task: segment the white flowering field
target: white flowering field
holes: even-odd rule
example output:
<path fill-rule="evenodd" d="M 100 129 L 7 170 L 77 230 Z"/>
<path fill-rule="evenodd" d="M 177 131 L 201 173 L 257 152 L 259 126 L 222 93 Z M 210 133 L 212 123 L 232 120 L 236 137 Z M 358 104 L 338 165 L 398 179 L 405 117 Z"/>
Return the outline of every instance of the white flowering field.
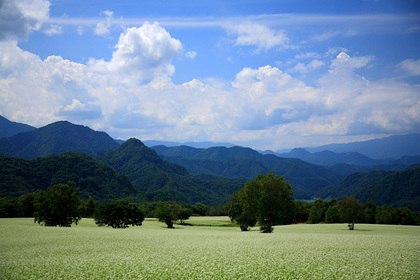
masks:
<path fill-rule="evenodd" d="M 83 219 L 78 226 L 67 228 L 44 227 L 33 223 L 33 219 L 0 219 L 0 279 L 7 279 L 420 279 L 420 227 L 381 225 L 366 225 L 356 224 L 355 231 L 349 231 L 346 224 L 298 225 L 278 226 L 272 234 L 259 234 L 258 227 L 248 232 L 242 232 L 236 227 L 229 227 L 229 221 L 227 217 L 192 218 L 190 223 L 202 226 L 184 226 L 176 225 L 174 229 L 167 229 L 165 225 L 154 220 L 146 220 L 142 227 L 131 227 L 127 229 L 115 229 L 96 226 L 92 219 Z"/>

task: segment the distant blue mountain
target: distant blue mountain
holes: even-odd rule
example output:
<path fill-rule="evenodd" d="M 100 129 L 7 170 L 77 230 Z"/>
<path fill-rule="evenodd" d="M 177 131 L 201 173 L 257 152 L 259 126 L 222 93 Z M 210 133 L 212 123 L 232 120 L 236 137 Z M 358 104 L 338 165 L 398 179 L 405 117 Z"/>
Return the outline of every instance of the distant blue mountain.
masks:
<path fill-rule="evenodd" d="M 235 146 L 235 145 L 231 143 L 217 142 L 203 141 L 205 142 L 186 142 L 182 143 L 178 142 L 166 141 L 150 140 L 146 140 L 142 142 L 147 146 L 150 147 L 158 146 L 160 145 L 168 147 L 183 146 L 187 146 L 199 149 L 201 148 L 208 149 L 206 148 L 217 147 L 225 147 L 229 148 Z"/>
<path fill-rule="evenodd" d="M 365 141 L 348 143 L 346 144 L 332 144 L 316 147 L 308 147 L 304 149 L 312 153 L 328 150 L 337 153 L 341 153 L 356 152 L 364 155 L 372 159 L 383 159 L 392 158 L 396 159 L 405 156 L 413 156 L 420 155 L 420 134 L 409 134 L 405 135 L 396 135 L 383 138 Z"/>

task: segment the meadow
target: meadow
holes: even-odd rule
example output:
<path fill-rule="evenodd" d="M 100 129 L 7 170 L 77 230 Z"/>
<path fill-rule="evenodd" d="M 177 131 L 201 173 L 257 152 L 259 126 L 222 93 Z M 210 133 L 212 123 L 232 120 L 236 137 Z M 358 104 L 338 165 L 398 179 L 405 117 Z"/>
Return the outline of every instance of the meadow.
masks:
<path fill-rule="evenodd" d="M 238 227 L 232 227 L 227 217 L 192 217 L 188 222 L 190 226 L 175 225 L 175 229 L 167 229 L 165 225 L 153 219 L 146 219 L 141 227 L 131 227 L 127 229 L 115 229 L 97 226 L 92 219 L 82 219 L 78 226 L 74 225 L 70 228 L 44 227 L 34 223 L 31 218 L 0 219 L 0 279 L 420 279 L 420 227 L 409 226 L 356 224 L 355 231 L 349 231 L 346 224 L 305 224 L 277 226 L 272 234 L 261 234 L 257 227 L 248 232 L 241 232 Z"/>

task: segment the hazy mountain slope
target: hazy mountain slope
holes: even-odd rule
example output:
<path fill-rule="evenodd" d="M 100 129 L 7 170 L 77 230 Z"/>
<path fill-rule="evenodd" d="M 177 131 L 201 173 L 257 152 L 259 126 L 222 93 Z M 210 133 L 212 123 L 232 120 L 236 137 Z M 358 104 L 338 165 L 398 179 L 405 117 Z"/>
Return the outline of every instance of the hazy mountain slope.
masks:
<path fill-rule="evenodd" d="M 0 154 L 0 197 L 5 196 L 18 196 L 30 192 L 45 189 L 55 184 L 66 183 L 69 181 L 74 181 L 79 189 L 81 198 L 85 199 L 91 196 L 96 200 L 111 199 L 116 199 L 124 197 L 137 195 L 138 191 L 133 187 L 127 177 L 118 173 L 110 167 L 84 154 L 76 152 L 67 152 L 62 154 L 52 155 L 47 157 L 30 160 L 6 156 Z"/>
<path fill-rule="evenodd" d="M 0 137 L 9 137 L 11 136 L 19 133 L 31 131 L 37 129 L 34 127 L 30 126 L 26 124 L 19 123 L 10 121 L 2 116 L 0 116 Z"/>
<path fill-rule="evenodd" d="M 307 147 L 306 150 L 313 153 L 328 150 L 338 153 L 357 152 L 373 159 L 399 158 L 407 155 L 411 156 L 420 155 L 420 134 L 410 134 L 406 135 L 395 135 L 384 138 L 344 144 L 332 144 L 316 147 Z"/>
<path fill-rule="evenodd" d="M 170 141 L 147 140 L 146 140 L 142 142 L 146 145 L 146 146 L 151 147 L 162 145 L 167 147 L 182 146 L 187 146 L 195 148 L 206 148 L 223 146 L 226 147 L 231 147 L 235 146 L 235 145 L 231 143 L 221 142 L 212 142 L 208 141 L 200 142 L 191 142 L 193 141 L 183 143 Z"/>
<path fill-rule="evenodd" d="M 278 157 L 274 155 L 263 155 L 249 148 L 235 147 L 230 148 L 222 147 L 214 147 L 207 149 L 197 149 L 185 146 L 172 147 L 156 146 L 152 149 L 155 149 L 159 155 L 172 162 L 183 165 L 187 170 L 193 174 L 205 173 L 206 174 L 215 174 L 227 177 L 236 177 L 243 176 L 249 179 L 253 178 L 259 174 L 265 174 L 269 171 L 286 176 L 286 180 L 291 182 L 295 193 L 295 197 L 300 198 L 308 198 L 315 194 L 318 190 L 330 184 L 338 181 L 338 176 L 324 167 L 311 164 L 298 159 L 289 159 Z"/>
<path fill-rule="evenodd" d="M 29 159 L 48 156 L 53 154 L 57 154 L 69 151 L 75 151 L 84 153 L 89 155 L 93 155 L 100 151 L 112 150 L 118 148 L 119 144 L 114 141 L 109 135 L 104 132 L 98 132 L 81 125 L 76 125 L 66 121 L 59 121 L 32 131 L 0 139 L 0 153 L 13 156 Z"/>
<path fill-rule="evenodd" d="M 369 165 L 373 165 L 378 162 L 361 154 L 355 152 L 337 153 L 330 151 L 326 150 L 319 152 L 311 153 L 301 148 L 296 148 L 289 152 L 285 153 L 279 154 L 279 156 L 287 158 L 298 158 L 307 162 L 319 165 L 328 166 L 340 163 L 345 163 L 353 165 L 365 166 Z"/>

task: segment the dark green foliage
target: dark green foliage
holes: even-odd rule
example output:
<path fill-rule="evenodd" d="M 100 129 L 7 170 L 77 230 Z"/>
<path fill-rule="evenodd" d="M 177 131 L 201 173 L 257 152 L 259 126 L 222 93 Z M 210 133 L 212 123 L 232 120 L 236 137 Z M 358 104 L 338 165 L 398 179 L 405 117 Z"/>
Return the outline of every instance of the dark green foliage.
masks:
<path fill-rule="evenodd" d="M 389 206 L 377 206 L 376 209 L 376 223 L 379 224 L 397 224 L 398 222 L 398 210 L 393 208 Z"/>
<path fill-rule="evenodd" d="M 348 226 L 350 230 L 354 230 L 354 226 L 355 222 L 359 222 L 361 219 L 363 215 L 362 209 L 360 205 L 356 199 L 353 196 L 348 198 L 344 198 L 338 202 L 338 212 L 342 221 L 348 223 Z"/>
<path fill-rule="evenodd" d="M 231 201 L 226 205 L 226 209 L 231 220 L 239 224 L 242 231 L 246 230 L 250 227 L 254 226 L 258 220 L 261 232 L 266 233 L 272 233 L 274 225 L 280 225 L 290 223 L 295 215 L 295 206 L 293 198 L 293 191 L 289 182 L 285 182 L 285 176 L 280 177 L 271 172 L 266 175 L 258 175 L 255 179 L 248 182 L 231 197 Z"/>
<path fill-rule="evenodd" d="M 320 199 L 317 199 L 312 205 L 310 209 L 308 219 L 308 223 L 310 223 L 312 224 L 324 222 L 325 218 L 325 215 L 330 205 L 329 205 L 327 201 L 324 201 Z"/>
<path fill-rule="evenodd" d="M 338 207 L 337 205 L 330 205 L 328 208 L 328 209 L 325 214 L 325 223 L 339 223 L 340 221 L 340 219 Z"/>
<path fill-rule="evenodd" d="M 308 203 L 305 203 L 300 200 L 295 200 L 295 214 L 292 222 L 295 223 L 306 223 L 308 220 L 309 213 L 310 207 Z"/>
<path fill-rule="evenodd" d="M 92 197 L 91 196 L 85 201 L 81 201 L 81 204 L 80 209 L 82 217 L 91 218 L 94 216 L 95 208 L 95 203 Z"/>
<path fill-rule="evenodd" d="M 77 224 L 81 217 L 80 212 L 80 207 L 79 190 L 74 187 L 75 186 L 74 182 L 69 182 L 66 184 L 61 184 L 55 185 L 44 191 L 39 191 L 36 195 L 34 200 L 35 212 L 34 211 L 35 221 L 46 226 L 51 226 L 70 227 L 72 223 Z"/>
<path fill-rule="evenodd" d="M 95 213 L 95 223 L 101 226 L 107 225 L 113 228 L 128 228 L 129 225 L 136 226 L 141 226 L 144 219 L 144 215 L 140 208 L 137 205 L 126 200 L 120 200 L 116 201 L 106 202 L 101 204 Z"/>
<path fill-rule="evenodd" d="M 0 198 L 0 218 L 11 217 L 33 217 L 35 209 L 34 206 L 35 193 L 29 193 L 23 195 L 19 197 L 9 197 L 11 196 Z"/>
<path fill-rule="evenodd" d="M 80 195 L 82 199 L 86 199 L 90 196 L 96 200 L 111 199 L 120 198 L 132 195 L 136 195 L 138 191 L 134 189 L 127 177 L 118 173 L 110 167 L 96 160 L 89 156 L 76 152 L 68 152 L 62 154 L 54 155 L 44 158 L 39 158 L 32 160 L 27 160 L 6 156 L 0 154 L 0 196 L 12 196 L 16 197 L 27 193 L 45 189 L 56 184 L 62 184 L 71 181 L 75 182 L 80 191 Z"/>
<path fill-rule="evenodd" d="M 17 198 L 12 197 L 8 196 L 9 197 L 4 197 L 0 198 L 0 218 L 5 218 L 16 217 L 18 216 L 17 203 Z"/>
<path fill-rule="evenodd" d="M 21 158 L 32 159 L 38 157 L 43 157 L 55 154 L 63 153 L 69 151 L 75 151 L 84 153 L 89 155 L 93 155 L 100 151 L 112 150 L 118 148 L 119 144 L 114 141 L 110 136 L 103 132 L 94 131 L 87 127 L 70 123 L 66 121 L 60 121 L 48 125 L 41 128 L 0 139 L 0 153 Z"/>
<path fill-rule="evenodd" d="M 399 172 L 395 172 L 387 176 L 380 179 L 374 183 L 362 189 L 355 193 L 356 197 L 363 201 L 370 199 L 378 205 L 388 205 L 394 207 L 407 207 L 413 210 L 420 211 L 420 167 L 416 167 L 412 168 L 407 168 L 407 170 Z"/>
<path fill-rule="evenodd" d="M 393 173 L 393 171 L 373 171 L 368 173 L 361 173 L 357 172 L 347 176 L 335 184 L 328 186 L 317 192 L 317 196 L 323 198 L 338 198 L 343 196 L 347 196 L 354 195 L 357 191 L 367 187 L 371 185 L 380 179 Z"/>
<path fill-rule="evenodd" d="M 176 202 L 159 202 L 155 211 L 155 215 L 158 220 L 166 224 L 168 228 L 174 228 L 173 223 L 179 219 L 179 215 L 181 208 Z"/>
<path fill-rule="evenodd" d="M 375 219 L 376 213 L 376 206 L 373 202 L 372 200 L 368 200 L 362 205 L 363 215 L 362 222 L 367 223 L 374 224 L 376 221 L 376 217 Z"/>
<path fill-rule="evenodd" d="M 265 176 L 257 176 L 256 179 L 259 185 L 260 191 L 257 216 L 261 231 L 265 233 L 272 233 L 274 225 L 290 224 L 291 219 L 294 215 L 293 190 L 289 182 L 285 182 L 285 176 L 280 177 L 270 172 Z"/>
<path fill-rule="evenodd" d="M 388 205 L 394 207 L 406 207 L 416 211 L 420 211 L 420 166 L 414 164 L 403 171 L 374 171 L 366 173 L 354 173 L 340 180 L 337 184 L 328 186 L 317 193 L 317 196 L 326 199 L 353 195 L 362 201 L 372 200 L 375 204 L 382 205 Z"/>
<path fill-rule="evenodd" d="M 232 195 L 230 200 L 225 207 L 229 217 L 233 221 L 237 223 L 240 227 L 241 231 L 248 231 L 249 228 L 255 226 L 257 221 L 256 211 L 257 211 L 256 207 L 257 199 L 250 197 L 250 193 L 253 192 L 251 184 L 253 184 L 252 182 L 248 182 L 245 186 Z"/>
<path fill-rule="evenodd" d="M 202 203 L 198 202 L 199 203 L 196 203 L 193 207 L 194 214 L 196 214 L 200 216 L 206 216 L 209 209 L 208 206 Z"/>
<path fill-rule="evenodd" d="M 188 208 L 182 207 L 184 208 L 180 208 L 178 213 L 177 218 L 180 220 L 181 224 L 185 224 L 185 221 L 189 219 L 192 213 L 192 210 Z"/>

